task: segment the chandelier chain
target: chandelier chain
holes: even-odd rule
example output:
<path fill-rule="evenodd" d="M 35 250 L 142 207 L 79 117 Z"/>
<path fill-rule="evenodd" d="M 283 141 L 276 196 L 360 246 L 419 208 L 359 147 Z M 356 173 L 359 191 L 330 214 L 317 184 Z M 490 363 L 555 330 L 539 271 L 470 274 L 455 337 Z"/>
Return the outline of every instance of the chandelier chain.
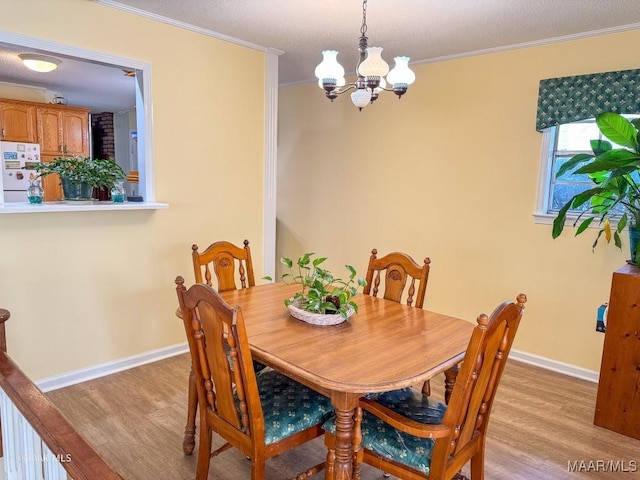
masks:
<path fill-rule="evenodd" d="M 361 36 L 366 36 L 367 27 L 366 18 L 367 4 L 367 0 L 363 0 L 363 13 L 361 31 Z"/>

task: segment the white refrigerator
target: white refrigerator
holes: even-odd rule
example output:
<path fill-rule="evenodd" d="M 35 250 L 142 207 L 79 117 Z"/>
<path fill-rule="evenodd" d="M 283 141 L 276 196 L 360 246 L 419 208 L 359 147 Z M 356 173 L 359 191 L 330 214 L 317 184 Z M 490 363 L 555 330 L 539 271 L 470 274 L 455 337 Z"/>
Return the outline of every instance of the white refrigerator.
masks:
<path fill-rule="evenodd" d="M 0 178 L 0 186 L 4 195 L 4 202 L 24 202 L 28 201 L 26 192 L 30 183 L 30 174 L 36 175 L 36 173 L 23 168 L 40 162 L 40 145 L 36 143 L 10 142 L 2 141 L 0 144 L 0 157 L 2 174 Z M 0 197 L 0 204 L 2 201 L 2 197 Z"/>

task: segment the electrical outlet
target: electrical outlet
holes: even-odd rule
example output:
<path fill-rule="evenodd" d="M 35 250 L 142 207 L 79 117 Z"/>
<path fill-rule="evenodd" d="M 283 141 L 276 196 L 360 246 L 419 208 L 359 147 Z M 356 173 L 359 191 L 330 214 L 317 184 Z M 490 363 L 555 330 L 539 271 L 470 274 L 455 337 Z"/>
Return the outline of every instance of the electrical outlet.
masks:
<path fill-rule="evenodd" d="M 608 310 L 608 304 L 606 303 L 599 306 L 597 310 L 596 331 L 605 333 L 606 329 L 606 321 Z"/>

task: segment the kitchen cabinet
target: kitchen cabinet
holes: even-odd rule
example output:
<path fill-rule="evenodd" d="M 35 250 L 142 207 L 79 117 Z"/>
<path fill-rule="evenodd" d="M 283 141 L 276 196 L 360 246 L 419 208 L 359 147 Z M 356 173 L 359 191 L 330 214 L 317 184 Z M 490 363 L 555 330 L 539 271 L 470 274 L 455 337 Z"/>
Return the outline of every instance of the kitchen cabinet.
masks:
<path fill-rule="evenodd" d="M 89 145 L 89 110 L 64 110 L 62 113 L 62 132 L 63 148 L 69 152 L 76 152 L 88 156 L 90 152 Z"/>
<path fill-rule="evenodd" d="M 36 105 L 26 102 L 11 101 L 0 99 L 0 140 L 5 141 L 9 141 L 31 143 L 37 143 L 36 118 Z"/>
<path fill-rule="evenodd" d="M 54 108 L 44 107 L 38 109 L 37 115 L 38 133 L 38 140 L 40 144 L 41 154 L 49 156 L 59 156 L 63 151 L 63 143 L 61 134 L 62 126 L 60 111 Z"/>
<path fill-rule="evenodd" d="M 63 153 L 89 155 L 89 110 L 69 107 L 46 106 L 37 108 L 38 139 L 42 155 L 48 155 L 59 156 Z"/>
<path fill-rule="evenodd" d="M 40 142 L 41 160 L 46 163 L 64 154 L 89 156 L 89 109 L 62 106 L 44 105 L 37 108 L 38 144 Z M 43 179 L 45 195 L 44 201 L 54 201 L 62 198 L 62 191 L 58 175 L 49 175 Z"/>
<path fill-rule="evenodd" d="M 33 143 L 40 143 L 40 158 L 44 163 L 66 154 L 90 156 L 89 129 L 89 115 L 90 109 L 85 108 L 7 99 L 0 99 L 0 140 L 5 141 Z M 62 198 L 62 191 L 58 175 L 50 175 L 42 179 L 45 192 L 44 201 L 54 201 Z"/>
<path fill-rule="evenodd" d="M 634 265 L 625 265 L 614 272 L 611 289 L 603 351 L 594 418 L 594 424 L 640 440 L 640 268 Z"/>

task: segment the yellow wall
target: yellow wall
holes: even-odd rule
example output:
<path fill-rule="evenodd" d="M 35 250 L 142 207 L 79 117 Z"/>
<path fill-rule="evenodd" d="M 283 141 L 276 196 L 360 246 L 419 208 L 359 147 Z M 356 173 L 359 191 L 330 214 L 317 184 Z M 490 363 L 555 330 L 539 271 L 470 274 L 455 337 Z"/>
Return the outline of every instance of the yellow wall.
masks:
<path fill-rule="evenodd" d="M 8 350 L 21 367 L 35 380 L 185 341 L 182 323 L 173 315 L 177 304 L 174 280 L 179 273 L 192 282 L 191 244 L 205 246 L 221 238 L 239 243 L 250 238 L 257 278 L 262 277 L 263 179 L 264 147 L 264 54 L 83 0 L 24 0 L 2 2 L 1 30 L 152 63 L 153 125 L 156 200 L 171 204 L 168 210 L 144 211 L 0 215 L 0 307 L 11 310 L 12 317 L 7 323 Z M 225 85 L 234 85 L 231 94 Z"/>
<path fill-rule="evenodd" d="M 568 231 L 557 241 L 550 238 L 550 226 L 534 224 L 532 217 L 538 177 L 541 135 L 534 130 L 538 81 L 543 78 L 638 67 L 626 47 L 640 40 L 637 31 L 414 67 L 418 78 L 402 101 L 387 93 L 374 105 L 359 113 L 345 96 L 331 104 L 314 84 L 280 89 L 278 196 L 278 256 L 315 251 L 329 256 L 332 268 L 351 262 L 363 275 L 371 248 L 406 251 L 418 260 L 430 255 L 433 265 L 425 307 L 470 319 L 523 290 L 530 297 L 526 315 L 515 349 L 598 371 L 603 337 L 594 331 L 596 306 L 607 300 L 612 272 L 626 260 L 627 254 L 605 245 L 591 253 L 592 233 L 573 239 Z M 9 351 L 32 378 L 43 378 L 185 341 L 181 325 L 173 314 L 176 305 L 173 280 L 178 273 L 191 280 L 190 244 L 204 246 L 218 239 L 250 239 L 258 278 L 262 275 L 264 99 L 264 54 L 82 0 L 27 0 L 3 3 L 0 30 L 149 62 L 152 66 L 154 153 L 156 198 L 171 205 L 168 210 L 152 211 L 0 215 L 0 306 L 13 312 L 7 326 Z M 221 70 L 239 96 L 218 88 Z"/>
<path fill-rule="evenodd" d="M 574 239 L 570 230 L 557 240 L 551 238 L 551 226 L 535 224 L 532 215 L 535 208 L 542 135 L 534 130 L 539 79 L 638 67 L 636 58 L 629 54 L 629 46 L 640 42 L 640 31 L 638 31 L 416 66 L 416 82 L 400 101 L 388 93 L 360 113 L 345 95 L 330 103 L 315 84 L 280 89 L 278 192 L 278 255 L 295 256 L 309 250 L 328 256 L 334 268 L 349 262 L 364 276 L 371 248 L 376 247 L 381 254 L 396 250 L 405 251 L 420 262 L 427 255 L 433 260 L 425 307 L 474 321 L 479 312 L 489 313 L 500 302 L 513 299 L 522 291 L 530 297 L 515 349 L 592 370 L 599 370 L 603 336 L 595 331 L 596 307 L 608 299 L 612 272 L 624 263 L 629 254 L 604 244 L 591 253 L 595 229 Z"/>
<path fill-rule="evenodd" d="M 23 87 L 7 83 L 0 82 L 0 98 L 15 99 L 37 102 L 46 103 L 46 89 Z"/>

